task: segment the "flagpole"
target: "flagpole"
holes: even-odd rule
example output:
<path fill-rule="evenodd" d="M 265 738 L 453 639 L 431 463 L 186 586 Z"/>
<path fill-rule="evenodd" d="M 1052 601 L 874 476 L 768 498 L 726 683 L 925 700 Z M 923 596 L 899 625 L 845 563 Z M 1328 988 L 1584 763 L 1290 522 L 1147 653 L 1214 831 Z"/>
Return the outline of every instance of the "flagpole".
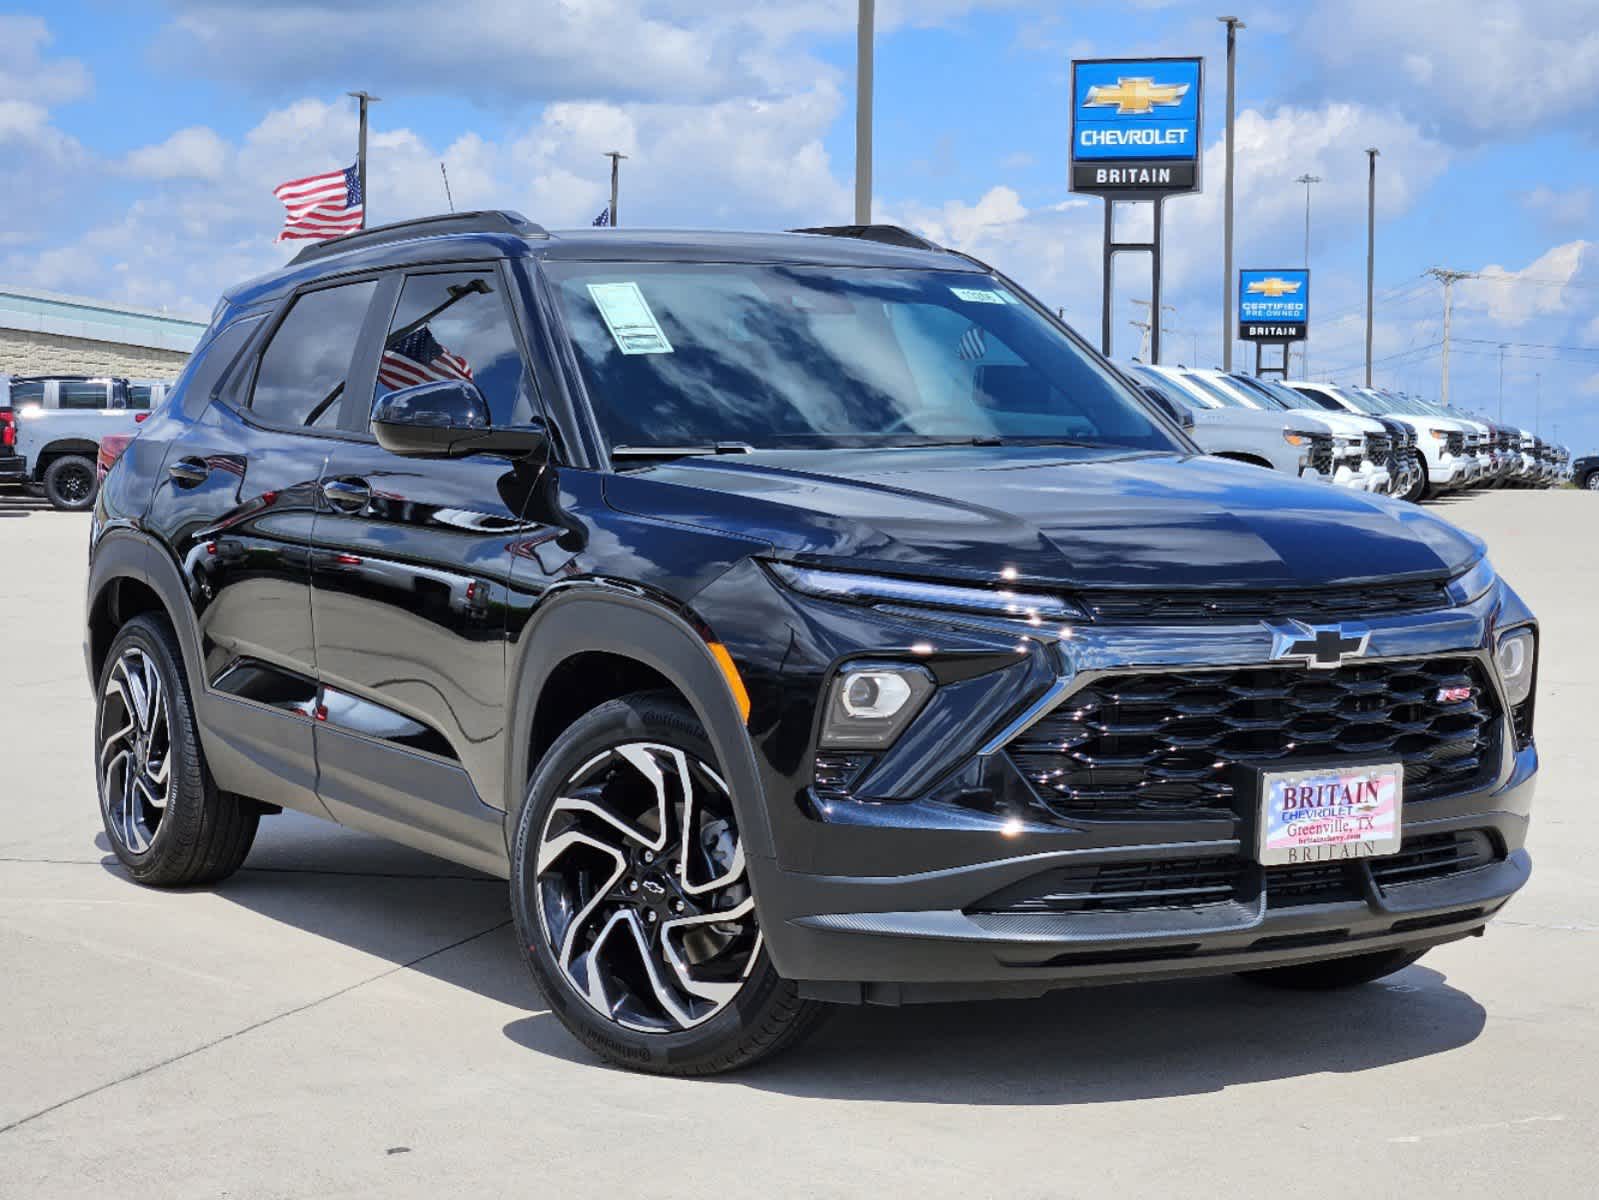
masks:
<path fill-rule="evenodd" d="M 370 102 L 376 102 L 381 99 L 362 90 L 346 93 L 352 97 L 357 98 L 359 103 L 359 124 L 357 164 L 358 184 L 360 190 L 362 206 L 361 228 L 365 229 L 367 225 L 366 214 L 369 203 L 367 189 L 367 153 L 368 107 Z"/>
<path fill-rule="evenodd" d="M 617 209 L 619 193 L 619 162 L 628 156 L 619 151 L 612 150 L 604 154 L 611 159 L 610 194 L 609 223 L 613 228 L 618 225 Z"/>

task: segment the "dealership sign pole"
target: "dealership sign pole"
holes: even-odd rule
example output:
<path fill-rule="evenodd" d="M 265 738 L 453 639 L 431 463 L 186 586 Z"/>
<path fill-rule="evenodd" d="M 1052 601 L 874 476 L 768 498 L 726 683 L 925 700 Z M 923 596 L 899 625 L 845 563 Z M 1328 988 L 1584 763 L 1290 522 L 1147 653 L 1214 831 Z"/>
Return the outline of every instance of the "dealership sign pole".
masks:
<path fill-rule="evenodd" d="M 1308 335 L 1310 276 L 1308 268 L 1270 270 L 1260 269 L 1243 269 L 1238 274 L 1237 337 L 1255 344 L 1255 372 L 1257 376 L 1273 373 L 1286 380 L 1291 343 L 1305 341 Z M 1280 366 L 1264 365 L 1262 349 L 1265 345 L 1279 345 L 1283 349 Z"/>
<path fill-rule="evenodd" d="M 1200 123 L 1203 62 L 1201 58 L 1081 59 L 1072 63 L 1071 191 L 1101 196 L 1105 203 L 1103 251 L 1102 352 L 1111 355 L 1112 324 L 1113 257 L 1119 251 L 1142 251 L 1152 255 L 1151 311 L 1161 312 L 1162 204 L 1168 196 L 1200 191 Z M 1152 241 L 1117 243 L 1114 232 L 1116 202 L 1150 201 L 1153 205 Z M 1161 354 L 1160 321 L 1152 318 L 1151 359 L 1158 364 Z"/>

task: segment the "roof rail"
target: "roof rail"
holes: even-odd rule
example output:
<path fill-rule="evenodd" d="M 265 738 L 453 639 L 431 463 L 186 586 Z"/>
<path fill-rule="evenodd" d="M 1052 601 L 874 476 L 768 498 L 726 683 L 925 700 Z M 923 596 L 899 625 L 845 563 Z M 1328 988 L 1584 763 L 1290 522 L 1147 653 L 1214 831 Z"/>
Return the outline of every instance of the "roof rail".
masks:
<path fill-rule="evenodd" d="M 351 249 L 366 248 L 425 236 L 473 233 L 500 233 L 523 237 L 549 238 L 547 231 L 518 212 L 507 210 L 485 210 L 471 212 L 440 214 L 377 226 L 312 244 L 304 248 L 290 261 L 290 265 L 297 265 Z"/>
<path fill-rule="evenodd" d="M 852 238 L 916 249 L 943 250 L 941 246 L 900 226 L 881 224 L 799 228 L 789 232 Z"/>

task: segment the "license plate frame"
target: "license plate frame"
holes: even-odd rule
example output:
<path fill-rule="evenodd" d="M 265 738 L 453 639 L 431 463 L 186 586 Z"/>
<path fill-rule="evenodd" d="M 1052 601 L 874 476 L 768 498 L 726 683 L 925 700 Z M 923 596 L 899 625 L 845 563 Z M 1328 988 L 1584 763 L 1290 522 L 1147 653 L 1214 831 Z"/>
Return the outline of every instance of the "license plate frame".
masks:
<path fill-rule="evenodd" d="M 1288 771 L 1260 770 L 1256 805 L 1255 857 L 1262 866 L 1305 865 L 1379 857 L 1399 851 L 1402 840 L 1404 773 L 1403 763 L 1339 763 Z M 1310 795 L 1289 794 L 1308 791 Z"/>

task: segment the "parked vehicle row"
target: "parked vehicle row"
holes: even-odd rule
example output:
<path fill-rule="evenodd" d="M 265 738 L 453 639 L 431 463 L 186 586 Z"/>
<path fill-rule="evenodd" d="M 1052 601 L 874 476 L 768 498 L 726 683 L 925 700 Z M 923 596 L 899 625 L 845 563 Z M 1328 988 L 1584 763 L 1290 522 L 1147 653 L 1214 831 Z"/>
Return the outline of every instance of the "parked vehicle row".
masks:
<path fill-rule="evenodd" d="M 20 484 L 37 489 L 59 510 L 85 510 L 92 506 L 102 472 L 96 467 L 106 443 L 120 451 L 149 412 L 163 402 L 170 384 L 164 381 L 82 376 L 0 376 L 0 483 Z"/>
<path fill-rule="evenodd" d="M 1009 277 L 895 227 L 778 234 L 544 229 L 513 213 L 432 217 L 338 238 L 227 294 L 176 390 L 109 471 L 92 518 L 84 651 L 95 694 L 93 768 L 108 845 L 135 881 L 167 887 L 215 882 L 241 866 L 262 818 L 288 807 L 382 835 L 507 879 L 517 944 L 554 1017 L 597 1054 L 632 1069 L 690 1075 L 734 1069 L 801 1039 L 829 1006 L 1035 995 L 1068 985 L 1230 973 L 1295 990 L 1352 986 L 1401 970 L 1436 945 L 1482 933 L 1527 880 L 1538 623 L 1475 540 L 1432 514 L 1372 497 L 1396 479 L 1392 425 L 1241 379 L 1117 370 Z M 1181 403 L 1280 469 L 1247 469 L 1202 453 L 1153 388 Z"/>

